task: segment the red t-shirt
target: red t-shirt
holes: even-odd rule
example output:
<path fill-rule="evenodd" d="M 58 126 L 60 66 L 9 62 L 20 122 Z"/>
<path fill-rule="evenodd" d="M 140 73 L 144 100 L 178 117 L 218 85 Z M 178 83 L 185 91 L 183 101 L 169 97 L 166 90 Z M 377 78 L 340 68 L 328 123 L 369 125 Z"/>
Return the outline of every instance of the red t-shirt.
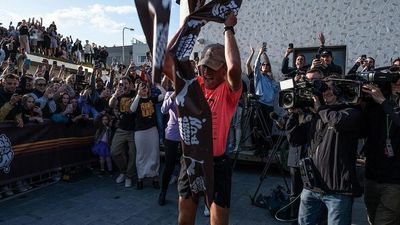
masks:
<path fill-rule="evenodd" d="M 216 89 L 212 90 L 206 89 L 205 86 L 203 77 L 199 76 L 197 79 L 204 94 L 212 113 L 213 144 L 213 153 L 214 157 L 221 156 L 225 153 L 227 138 L 230 126 L 231 120 L 235 112 L 242 92 L 242 88 L 236 91 L 231 90 L 227 81 L 222 82 Z"/>

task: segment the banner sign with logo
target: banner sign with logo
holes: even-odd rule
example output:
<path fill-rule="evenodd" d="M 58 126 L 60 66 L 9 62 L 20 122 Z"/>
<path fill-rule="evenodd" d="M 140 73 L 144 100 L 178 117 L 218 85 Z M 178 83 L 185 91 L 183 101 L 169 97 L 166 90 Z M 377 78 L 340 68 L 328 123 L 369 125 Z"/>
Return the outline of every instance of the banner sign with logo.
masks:
<path fill-rule="evenodd" d="M 49 121 L 42 124 L 27 124 L 22 128 L 16 127 L 14 123 L 4 123 L 0 124 L 0 185 L 15 181 L 19 179 L 33 176 L 67 166 L 72 165 L 76 165 L 95 160 L 95 156 L 91 153 L 91 147 L 94 142 L 93 138 L 95 132 L 95 128 L 91 123 L 86 125 L 80 125 L 72 124 L 68 125 L 60 124 L 55 124 Z"/>

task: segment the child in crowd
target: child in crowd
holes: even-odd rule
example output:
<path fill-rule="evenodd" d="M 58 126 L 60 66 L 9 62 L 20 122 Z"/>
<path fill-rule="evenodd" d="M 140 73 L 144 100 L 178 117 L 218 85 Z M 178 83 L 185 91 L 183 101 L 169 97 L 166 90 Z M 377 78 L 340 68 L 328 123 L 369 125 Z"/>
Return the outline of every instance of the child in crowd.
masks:
<path fill-rule="evenodd" d="M 42 123 L 43 121 L 41 108 L 35 105 L 34 97 L 30 94 L 24 94 L 22 98 L 22 112 L 16 116 L 17 126 L 19 127 L 23 127 L 25 123 L 26 124 L 30 122 L 33 122 Z"/>
<path fill-rule="evenodd" d="M 110 125 L 111 119 L 109 115 L 107 114 L 100 114 L 96 119 L 95 124 L 97 123 L 98 124 L 98 128 L 95 134 L 95 143 L 93 147 L 92 146 L 92 151 L 95 155 L 99 156 L 100 165 L 101 173 L 104 174 L 105 172 L 105 163 L 107 163 L 107 170 L 110 175 L 112 171 L 112 164 L 110 152 L 110 148 L 112 137 L 112 130 Z"/>

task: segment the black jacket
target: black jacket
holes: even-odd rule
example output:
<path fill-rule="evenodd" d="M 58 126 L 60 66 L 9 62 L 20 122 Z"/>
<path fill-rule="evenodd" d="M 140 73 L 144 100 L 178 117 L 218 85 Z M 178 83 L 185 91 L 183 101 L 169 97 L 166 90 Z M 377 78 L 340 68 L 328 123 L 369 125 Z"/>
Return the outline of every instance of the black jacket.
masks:
<path fill-rule="evenodd" d="M 337 65 L 332 62 L 330 62 L 332 63 L 326 66 L 328 67 L 320 67 L 319 69 L 323 72 L 324 76 L 328 76 L 334 74 L 343 75 L 343 71 L 341 67 Z"/>
<path fill-rule="evenodd" d="M 369 103 L 365 109 L 365 123 L 366 127 L 362 130 L 365 131 L 364 136 L 368 138 L 363 148 L 366 158 L 366 178 L 379 183 L 385 183 L 400 184 L 400 110 L 399 103 L 392 100 L 385 100 L 381 105 L 374 103 Z M 387 134 L 387 125 L 391 126 L 390 127 L 389 135 L 394 153 L 394 157 L 389 157 L 387 151 L 385 151 Z"/>
<path fill-rule="evenodd" d="M 292 167 L 298 167 L 298 161 L 306 155 L 307 133 L 307 123 L 299 123 L 299 114 L 295 113 L 290 113 L 285 126 L 287 138 L 289 145 L 288 157 L 287 166 Z"/>
<path fill-rule="evenodd" d="M 315 131 L 311 140 L 309 151 L 315 164 L 317 174 L 320 178 L 321 184 L 318 188 L 327 193 L 337 193 L 358 196 L 361 194 L 361 189 L 356 176 L 356 162 L 358 139 L 360 135 L 361 113 L 361 109 L 343 104 L 340 105 L 334 105 L 319 107 L 321 108 L 312 123 L 310 129 Z M 323 136 L 320 142 L 317 141 L 319 135 Z"/>
<path fill-rule="evenodd" d="M 282 62 L 281 72 L 285 75 L 285 77 L 289 78 L 293 78 L 294 76 L 300 72 L 303 72 L 305 75 L 305 73 L 310 67 L 310 65 L 306 65 L 299 69 L 298 69 L 295 67 L 289 67 L 289 58 L 284 58 Z"/>

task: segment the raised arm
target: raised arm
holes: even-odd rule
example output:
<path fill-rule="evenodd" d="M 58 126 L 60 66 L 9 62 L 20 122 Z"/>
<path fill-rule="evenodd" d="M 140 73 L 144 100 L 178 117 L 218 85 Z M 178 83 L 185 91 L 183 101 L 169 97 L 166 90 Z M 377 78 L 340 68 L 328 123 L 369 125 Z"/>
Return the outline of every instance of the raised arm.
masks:
<path fill-rule="evenodd" d="M 225 24 L 225 33 L 224 31 L 225 39 L 225 55 L 227 67 L 227 80 L 232 90 L 235 91 L 240 89 L 242 84 L 241 77 L 241 68 L 240 55 L 234 34 L 233 27 L 237 24 L 237 19 L 233 12 L 231 12 L 224 23 Z M 233 29 L 226 29 L 227 28 L 231 28 Z"/>
<path fill-rule="evenodd" d="M 253 67 L 252 67 L 253 65 L 251 63 L 253 59 L 254 53 L 255 52 L 253 47 L 250 47 L 250 54 L 246 62 L 247 75 L 249 76 L 253 71 Z"/>

